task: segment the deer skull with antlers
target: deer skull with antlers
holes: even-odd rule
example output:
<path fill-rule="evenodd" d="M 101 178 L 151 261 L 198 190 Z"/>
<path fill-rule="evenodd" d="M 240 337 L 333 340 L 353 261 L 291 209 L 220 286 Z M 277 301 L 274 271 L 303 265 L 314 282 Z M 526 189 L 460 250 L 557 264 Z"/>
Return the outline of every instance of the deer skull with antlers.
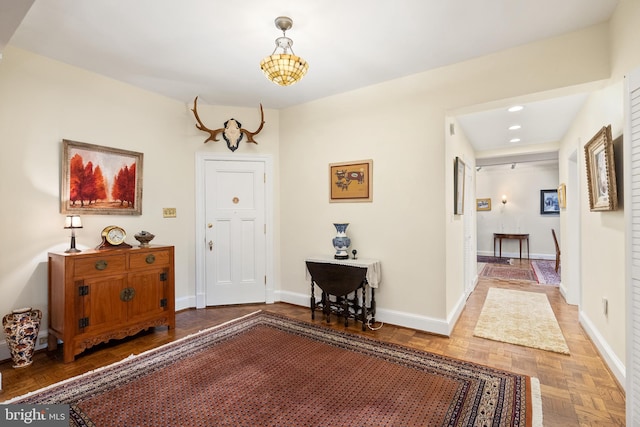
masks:
<path fill-rule="evenodd" d="M 261 118 L 261 123 L 257 130 L 253 132 L 250 132 L 245 129 L 243 129 L 241 123 L 232 118 L 226 121 L 223 128 L 212 130 L 206 127 L 199 117 L 197 110 L 197 102 L 198 96 L 194 100 L 194 107 L 192 110 L 197 121 L 196 128 L 202 131 L 210 133 L 210 136 L 203 142 L 206 143 L 209 141 L 218 141 L 218 135 L 221 133 L 226 142 L 228 147 L 232 152 L 236 150 L 244 135 L 247 137 L 247 141 L 256 144 L 258 143 L 253 139 L 262 129 L 264 125 L 264 114 L 262 104 L 260 104 Z"/>

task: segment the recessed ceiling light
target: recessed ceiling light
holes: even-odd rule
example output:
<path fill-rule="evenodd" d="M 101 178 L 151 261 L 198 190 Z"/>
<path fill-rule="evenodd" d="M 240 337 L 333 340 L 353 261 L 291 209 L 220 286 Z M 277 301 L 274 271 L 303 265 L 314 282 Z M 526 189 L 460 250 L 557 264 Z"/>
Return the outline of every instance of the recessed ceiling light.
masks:
<path fill-rule="evenodd" d="M 510 130 L 517 130 L 521 128 L 521 125 L 513 125 L 508 128 Z"/>
<path fill-rule="evenodd" d="M 512 143 L 516 143 L 521 141 L 521 139 L 519 138 L 514 138 L 509 141 Z"/>
<path fill-rule="evenodd" d="M 523 110 L 524 107 L 520 105 L 515 105 L 509 108 L 508 107 L 508 112 L 515 112 Z"/>

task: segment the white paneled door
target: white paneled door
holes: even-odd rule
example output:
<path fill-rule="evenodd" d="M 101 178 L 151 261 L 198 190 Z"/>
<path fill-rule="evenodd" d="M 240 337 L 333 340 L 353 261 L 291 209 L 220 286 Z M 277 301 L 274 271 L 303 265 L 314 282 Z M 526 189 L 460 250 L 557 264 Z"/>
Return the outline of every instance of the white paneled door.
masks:
<path fill-rule="evenodd" d="M 266 268 L 265 175 L 265 164 L 259 161 L 243 161 L 209 160 L 205 162 L 205 280 L 206 303 L 208 306 L 262 302 L 266 301 Z"/>

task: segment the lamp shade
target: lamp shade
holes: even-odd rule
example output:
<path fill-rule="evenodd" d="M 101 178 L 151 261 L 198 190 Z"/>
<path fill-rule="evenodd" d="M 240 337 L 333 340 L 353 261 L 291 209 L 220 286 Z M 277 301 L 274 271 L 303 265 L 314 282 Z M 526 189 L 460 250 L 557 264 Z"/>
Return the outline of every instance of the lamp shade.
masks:
<path fill-rule="evenodd" d="M 65 219 L 64 229 L 68 229 L 83 228 L 80 216 L 78 215 L 67 215 Z"/>
<path fill-rule="evenodd" d="M 275 53 L 261 60 L 260 66 L 266 77 L 273 82 L 281 86 L 288 86 L 296 83 L 303 78 L 309 67 L 307 62 L 303 59 L 295 55 L 286 53 L 278 54 Z"/>
<path fill-rule="evenodd" d="M 275 42 L 276 47 L 270 56 L 265 57 L 260 63 L 260 68 L 269 80 L 281 86 L 288 86 L 296 83 L 302 79 L 306 73 L 309 67 L 308 63 L 302 58 L 295 55 L 292 49 L 293 42 L 290 38 L 286 37 L 286 31 L 292 28 L 293 22 L 291 18 L 284 16 L 278 16 L 274 22 L 277 29 L 283 30 L 283 36 L 276 39 Z M 280 49 L 280 53 L 275 53 Z"/>

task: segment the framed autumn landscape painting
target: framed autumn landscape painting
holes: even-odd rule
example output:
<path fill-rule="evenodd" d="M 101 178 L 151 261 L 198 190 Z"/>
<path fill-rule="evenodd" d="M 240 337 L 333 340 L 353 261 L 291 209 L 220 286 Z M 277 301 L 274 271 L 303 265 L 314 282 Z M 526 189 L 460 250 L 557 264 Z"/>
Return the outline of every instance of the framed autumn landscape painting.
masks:
<path fill-rule="evenodd" d="M 61 188 L 61 212 L 68 214 L 141 215 L 142 211 L 142 178 L 143 154 L 136 152 L 68 140 L 63 140 Z"/>

